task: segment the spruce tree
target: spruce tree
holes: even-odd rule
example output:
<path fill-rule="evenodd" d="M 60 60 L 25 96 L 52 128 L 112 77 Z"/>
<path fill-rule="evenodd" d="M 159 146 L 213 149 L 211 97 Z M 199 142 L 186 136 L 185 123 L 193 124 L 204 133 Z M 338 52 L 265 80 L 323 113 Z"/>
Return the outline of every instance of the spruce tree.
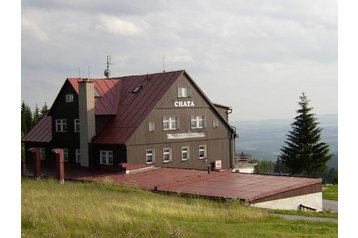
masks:
<path fill-rule="evenodd" d="M 46 102 L 45 102 L 41 110 L 41 119 L 45 114 L 46 116 L 46 114 L 49 110 L 47 105 Z"/>
<path fill-rule="evenodd" d="M 21 132 L 22 136 L 26 134 L 30 131 L 33 125 L 32 122 L 32 115 L 31 108 L 27 105 L 23 101 L 21 105 Z"/>
<path fill-rule="evenodd" d="M 303 92 L 300 97 L 299 108 L 297 111 L 298 114 L 292 124 L 292 129 L 287 136 L 286 145 L 282 147 L 280 157 L 282 162 L 289 170 L 289 172 L 295 175 L 315 176 L 326 169 L 326 163 L 332 156 L 329 152 L 329 145 L 321 141 L 321 133 L 322 129 L 318 127 L 319 123 L 312 112 L 313 108 L 308 105 L 310 101 Z"/>
<path fill-rule="evenodd" d="M 33 119 L 32 124 L 33 126 L 37 124 L 37 123 L 40 119 L 41 118 L 40 111 L 40 110 L 37 104 L 36 103 L 33 114 Z"/>

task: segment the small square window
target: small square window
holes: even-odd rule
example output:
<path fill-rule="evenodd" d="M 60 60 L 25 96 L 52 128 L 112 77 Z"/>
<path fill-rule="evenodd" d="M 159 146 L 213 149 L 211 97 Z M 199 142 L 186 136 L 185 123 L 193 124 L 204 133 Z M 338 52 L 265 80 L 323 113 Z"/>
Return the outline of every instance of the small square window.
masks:
<path fill-rule="evenodd" d="M 80 120 L 78 119 L 74 119 L 74 131 L 76 132 L 80 132 Z"/>
<path fill-rule="evenodd" d="M 178 98 L 183 98 L 190 97 L 191 92 L 189 87 L 179 87 L 178 90 Z"/>
<path fill-rule="evenodd" d="M 153 164 L 155 161 L 155 150 L 153 149 L 147 149 L 146 152 L 146 163 L 149 164 Z"/>
<path fill-rule="evenodd" d="M 76 149 L 75 151 L 76 155 L 75 153 L 76 159 L 76 163 L 80 163 L 81 162 L 80 159 L 80 149 Z"/>
<path fill-rule="evenodd" d="M 65 98 L 66 103 L 72 103 L 74 101 L 74 97 L 73 94 L 67 94 L 66 93 Z"/>
<path fill-rule="evenodd" d="M 199 159 L 206 159 L 207 155 L 207 150 L 206 145 L 199 145 Z"/>
<path fill-rule="evenodd" d="M 174 116 L 164 116 L 163 119 L 163 130 L 177 130 L 179 128 L 178 121 L 178 117 Z"/>
<path fill-rule="evenodd" d="M 172 159 L 172 152 L 171 148 L 164 148 L 163 151 L 163 162 L 165 163 L 169 163 Z"/>
<path fill-rule="evenodd" d="M 182 147 L 181 154 L 182 156 L 181 157 L 182 161 L 185 161 L 189 159 L 190 158 L 189 147 L 190 146 L 185 146 L 187 147 Z"/>
<path fill-rule="evenodd" d="M 191 116 L 191 129 L 201 129 L 205 127 L 205 117 L 203 116 Z"/>
<path fill-rule="evenodd" d="M 55 122 L 55 126 L 56 132 L 67 132 L 67 120 L 65 119 L 56 119 Z"/>
<path fill-rule="evenodd" d="M 63 149 L 64 155 L 64 161 L 67 162 L 69 161 L 68 149 L 64 148 L 66 149 Z"/>
<path fill-rule="evenodd" d="M 216 118 L 214 118 L 213 121 L 213 128 L 218 128 L 219 126 L 219 120 Z"/>
<path fill-rule="evenodd" d="M 109 150 L 100 150 L 100 164 L 109 165 L 113 165 L 113 151 Z"/>
<path fill-rule="evenodd" d="M 155 130 L 155 123 L 153 122 L 149 122 L 148 127 L 148 131 L 151 132 Z"/>

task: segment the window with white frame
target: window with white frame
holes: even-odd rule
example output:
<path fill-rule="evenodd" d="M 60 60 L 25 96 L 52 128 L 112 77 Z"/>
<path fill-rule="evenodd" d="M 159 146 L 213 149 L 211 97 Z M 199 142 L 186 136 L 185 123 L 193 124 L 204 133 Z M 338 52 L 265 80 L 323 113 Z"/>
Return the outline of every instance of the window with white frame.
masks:
<path fill-rule="evenodd" d="M 177 130 L 179 128 L 178 121 L 178 117 L 176 116 L 164 116 L 163 119 L 163 130 Z"/>
<path fill-rule="evenodd" d="M 113 165 L 113 151 L 111 150 L 100 150 L 100 164 L 107 165 Z"/>
<path fill-rule="evenodd" d="M 172 152 L 171 148 L 163 148 L 163 162 L 165 163 L 169 163 L 172 159 Z"/>
<path fill-rule="evenodd" d="M 67 162 L 69 161 L 69 157 L 68 150 L 66 147 L 64 150 L 63 148 L 64 156 L 64 161 Z"/>
<path fill-rule="evenodd" d="M 75 152 L 75 157 L 76 163 L 80 163 L 81 162 L 80 159 L 80 149 L 76 149 Z"/>
<path fill-rule="evenodd" d="M 80 120 L 78 119 L 74 119 L 74 131 L 76 132 L 80 132 Z"/>
<path fill-rule="evenodd" d="M 66 103 L 72 103 L 74 101 L 74 97 L 73 94 L 67 94 L 66 93 L 65 98 Z"/>
<path fill-rule="evenodd" d="M 182 161 L 185 161 L 189 159 L 190 158 L 189 147 L 190 146 L 184 146 L 186 147 L 182 147 L 181 152 L 181 157 Z"/>
<path fill-rule="evenodd" d="M 40 158 L 41 160 L 45 160 L 46 155 L 45 150 L 45 148 L 40 148 Z"/>
<path fill-rule="evenodd" d="M 67 120 L 65 119 L 56 119 L 55 122 L 55 126 L 56 132 L 67 132 Z"/>
<path fill-rule="evenodd" d="M 189 97 L 191 96 L 191 92 L 189 87 L 178 87 L 178 98 L 184 98 Z"/>
<path fill-rule="evenodd" d="M 199 159 L 206 159 L 207 155 L 207 149 L 206 145 L 199 145 Z"/>
<path fill-rule="evenodd" d="M 147 164 L 151 164 L 155 162 L 155 150 L 153 149 L 147 149 L 146 152 L 146 162 Z"/>
<path fill-rule="evenodd" d="M 214 118 L 213 121 L 213 128 L 218 128 L 219 126 L 219 120 L 216 118 Z"/>
<path fill-rule="evenodd" d="M 148 131 L 151 132 L 155 130 L 155 126 L 154 122 L 149 122 L 148 127 Z"/>
<path fill-rule="evenodd" d="M 191 116 L 191 129 L 200 129 L 205 127 L 205 117 L 201 115 L 202 116 Z"/>

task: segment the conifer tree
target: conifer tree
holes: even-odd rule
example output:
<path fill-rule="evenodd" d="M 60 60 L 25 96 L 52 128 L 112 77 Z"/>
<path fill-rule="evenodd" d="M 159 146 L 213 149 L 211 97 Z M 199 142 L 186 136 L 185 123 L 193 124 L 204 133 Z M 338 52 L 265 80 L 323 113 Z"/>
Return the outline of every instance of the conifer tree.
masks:
<path fill-rule="evenodd" d="M 295 118 L 295 120 L 292 124 L 292 129 L 287 136 L 286 145 L 282 147 L 280 157 L 282 162 L 289 170 L 293 175 L 315 176 L 326 169 L 326 163 L 332 156 L 329 152 L 329 145 L 321 141 L 321 133 L 322 129 L 318 127 L 319 123 L 312 112 L 313 108 L 308 105 L 310 101 L 303 92 L 300 97 L 299 108 L 297 111 L 298 114 Z"/>
<path fill-rule="evenodd" d="M 31 131 L 32 125 L 32 115 L 31 108 L 27 105 L 23 101 L 21 105 L 21 132 L 22 136 L 26 134 L 30 129 Z"/>
<path fill-rule="evenodd" d="M 46 103 L 47 102 L 45 102 L 41 110 L 41 118 L 49 111 L 48 107 Z"/>
<path fill-rule="evenodd" d="M 41 117 L 39 108 L 37 104 L 36 103 L 34 110 L 32 124 L 33 126 L 37 124 L 38 120 L 39 121 Z"/>

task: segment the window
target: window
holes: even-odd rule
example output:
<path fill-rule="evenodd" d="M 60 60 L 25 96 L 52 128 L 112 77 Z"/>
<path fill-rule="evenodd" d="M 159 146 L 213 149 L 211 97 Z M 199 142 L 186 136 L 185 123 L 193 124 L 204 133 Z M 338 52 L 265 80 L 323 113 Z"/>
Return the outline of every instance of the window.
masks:
<path fill-rule="evenodd" d="M 207 152 L 206 145 L 199 145 L 199 159 L 206 159 L 207 155 Z"/>
<path fill-rule="evenodd" d="M 179 87 L 178 90 L 178 98 L 183 98 L 190 97 L 190 88 L 188 87 Z"/>
<path fill-rule="evenodd" d="M 172 153 L 171 148 L 164 148 L 163 151 L 163 162 L 166 163 L 170 162 L 172 159 Z"/>
<path fill-rule="evenodd" d="M 72 103 L 74 101 L 74 97 L 73 94 L 67 94 L 66 93 L 65 98 L 66 103 Z"/>
<path fill-rule="evenodd" d="M 69 149 L 63 149 L 64 155 L 64 161 L 67 162 L 69 161 L 68 150 Z"/>
<path fill-rule="evenodd" d="M 80 149 L 76 149 L 75 152 L 75 157 L 76 163 L 80 163 L 81 162 L 80 159 Z"/>
<path fill-rule="evenodd" d="M 151 132 L 155 130 L 155 126 L 154 122 L 149 122 L 148 127 L 148 131 Z"/>
<path fill-rule="evenodd" d="M 100 150 L 100 164 L 109 165 L 113 165 L 113 151 L 109 150 Z"/>
<path fill-rule="evenodd" d="M 67 120 L 65 119 L 56 119 L 55 124 L 56 132 L 67 132 Z"/>
<path fill-rule="evenodd" d="M 182 158 L 181 156 L 183 162 L 184 161 L 185 161 L 189 159 L 190 158 L 189 151 L 189 146 L 185 146 L 187 147 L 182 147 L 182 152 L 181 150 Z"/>
<path fill-rule="evenodd" d="M 80 132 L 80 120 L 78 119 L 74 119 L 74 131 L 76 132 Z"/>
<path fill-rule="evenodd" d="M 100 95 L 96 88 L 94 88 L 94 97 L 96 98 L 100 97 Z"/>
<path fill-rule="evenodd" d="M 46 153 L 45 152 L 45 148 L 40 148 L 40 158 L 41 160 L 45 160 Z"/>
<path fill-rule="evenodd" d="M 165 116 L 163 118 L 163 130 L 174 130 L 178 129 L 178 117 L 174 116 L 171 117 Z"/>
<path fill-rule="evenodd" d="M 213 121 L 213 128 L 218 128 L 219 126 L 219 122 L 217 118 L 214 118 Z"/>
<path fill-rule="evenodd" d="M 191 129 L 193 129 L 204 128 L 205 126 L 205 117 L 203 116 L 191 116 Z"/>
<path fill-rule="evenodd" d="M 151 164 L 155 162 L 155 150 L 153 149 L 147 149 L 146 152 L 146 162 L 147 164 Z"/>
<path fill-rule="evenodd" d="M 138 86 L 134 88 L 131 92 L 132 93 L 138 93 L 143 86 Z"/>

